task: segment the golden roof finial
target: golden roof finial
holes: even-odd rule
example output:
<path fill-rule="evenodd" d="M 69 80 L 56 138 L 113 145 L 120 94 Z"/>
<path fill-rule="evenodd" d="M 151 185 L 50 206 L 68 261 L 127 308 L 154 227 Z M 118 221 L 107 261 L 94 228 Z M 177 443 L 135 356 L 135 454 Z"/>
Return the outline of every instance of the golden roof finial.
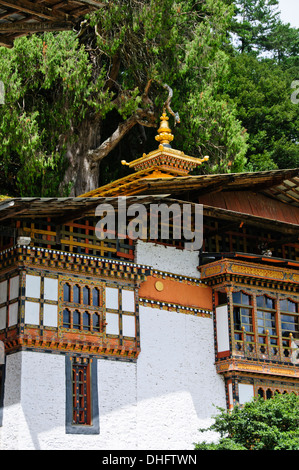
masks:
<path fill-rule="evenodd" d="M 164 111 L 161 117 L 160 118 L 160 122 L 161 120 L 160 126 L 158 130 L 158 135 L 154 138 L 161 144 L 168 147 L 171 147 L 170 143 L 174 138 L 175 137 L 171 134 L 171 130 L 168 123 L 169 118 L 168 117 Z"/>

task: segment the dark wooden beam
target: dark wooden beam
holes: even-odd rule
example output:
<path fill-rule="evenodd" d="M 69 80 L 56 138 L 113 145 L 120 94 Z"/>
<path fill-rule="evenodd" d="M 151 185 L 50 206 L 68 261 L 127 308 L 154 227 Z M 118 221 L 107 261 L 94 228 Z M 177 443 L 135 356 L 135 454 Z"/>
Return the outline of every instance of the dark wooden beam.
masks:
<path fill-rule="evenodd" d="M 17 11 L 40 17 L 47 20 L 52 20 L 56 18 L 62 19 L 64 20 L 68 18 L 68 16 L 58 10 L 54 10 L 51 8 L 43 6 L 38 3 L 33 3 L 27 0 L 14 0 L 8 1 L 4 0 L 0 0 L 0 5 L 17 10 Z"/>
<path fill-rule="evenodd" d="M 6 23 L 0 24 L 0 32 L 9 32 L 13 33 L 17 32 L 32 33 L 36 32 L 53 31 L 71 30 L 74 26 L 73 22 L 62 21 L 60 22 L 45 22 L 23 23 L 25 22 Z"/>
<path fill-rule="evenodd" d="M 85 4 L 91 7 L 95 8 L 99 8 L 107 6 L 107 4 L 99 1 L 93 0 L 78 0 L 77 4 L 78 3 Z"/>
<path fill-rule="evenodd" d="M 99 203 L 98 199 L 93 203 L 89 203 L 88 205 L 81 207 L 83 208 L 72 210 L 66 210 L 64 214 L 58 217 L 56 216 L 52 217 L 51 221 L 57 226 L 65 225 L 70 222 L 80 219 L 87 215 L 90 211 L 95 209 L 99 204 Z"/>

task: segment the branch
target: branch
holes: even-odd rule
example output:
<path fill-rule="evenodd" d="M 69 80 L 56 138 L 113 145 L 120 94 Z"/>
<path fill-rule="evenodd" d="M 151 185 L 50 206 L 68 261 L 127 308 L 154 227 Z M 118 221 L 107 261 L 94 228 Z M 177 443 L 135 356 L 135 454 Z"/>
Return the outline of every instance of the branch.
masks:
<path fill-rule="evenodd" d="M 112 60 L 112 64 L 110 65 L 109 76 L 107 81 L 104 87 L 104 91 L 105 90 L 109 88 L 110 90 L 115 83 L 116 85 L 116 80 L 119 73 L 119 72 L 121 61 L 119 54 L 120 53 L 116 53 L 113 58 Z"/>
<path fill-rule="evenodd" d="M 151 78 L 147 83 L 142 98 L 143 105 L 150 107 L 147 109 L 138 108 L 134 114 L 125 121 L 119 124 L 117 128 L 110 137 L 103 142 L 100 146 L 95 149 L 88 151 L 88 156 L 94 163 L 99 162 L 111 152 L 128 132 L 138 123 L 139 124 L 146 127 L 157 127 L 156 118 L 155 114 L 152 110 L 153 106 L 152 100 L 148 97 L 149 90 L 153 80 Z M 167 108 L 170 113 L 175 117 L 175 124 L 180 121 L 178 113 L 174 113 L 170 107 L 171 98 L 173 93 L 171 88 L 166 83 L 162 86 L 168 90 L 168 98 L 164 104 L 164 108 Z M 117 74 L 119 66 L 119 58 L 116 54 L 114 58 L 114 68 L 112 65 L 113 72 Z M 121 98 L 119 95 L 115 100 L 114 104 L 116 105 Z"/>
<path fill-rule="evenodd" d="M 127 133 L 137 122 L 135 115 L 130 117 L 130 118 L 123 122 L 119 124 L 117 128 L 109 138 L 107 139 L 97 148 L 88 152 L 88 157 L 92 159 L 95 163 L 100 161 L 109 154 Z"/>
<path fill-rule="evenodd" d="M 170 105 L 173 95 L 173 91 L 171 87 L 169 85 L 165 84 L 161 85 L 166 89 L 168 90 L 168 97 L 164 104 L 164 110 L 167 109 L 172 116 L 173 114 L 174 120 L 174 125 L 176 126 L 177 123 L 180 123 L 180 118 L 178 112 L 175 113 L 171 108 Z"/>
<path fill-rule="evenodd" d="M 94 163 L 99 162 L 110 153 L 128 132 L 138 123 L 143 126 L 150 127 L 157 127 L 156 120 L 154 113 L 150 111 L 146 111 L 138 108 L 137 112 L 125 121 L 119 124 L 117 128 L 110 137 L 103 142 L 98 148 L 88 151 L 88 156 Z"/>

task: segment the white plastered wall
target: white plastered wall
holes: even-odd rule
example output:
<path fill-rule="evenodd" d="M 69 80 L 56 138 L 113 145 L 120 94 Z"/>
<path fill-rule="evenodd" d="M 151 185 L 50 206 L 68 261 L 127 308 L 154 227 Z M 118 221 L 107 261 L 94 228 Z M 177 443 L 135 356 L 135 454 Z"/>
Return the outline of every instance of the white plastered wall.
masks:
<path fill-rule="evenodd" d="M 193 442 L 214 440 L 216 435 L 208 433 L 204 435 L 197 430 L 200 428 L 207 428 L 212 422 L 212 417 L 217 411 L 213 405 L 225 407 L 225 389 L 222 377 L 217 374 L 214 363 L 213 324 L 212 319 L 200 317 L 148 307 L 140 307 L 140 318 L 142 345 L 142 351 L 138 360 L 138 426 L 139 444 L 142 448 L 148 445 L 150 449 L 193 449 Z"/>
<path fill-rule="evenodd" d="M 98 387 L 100 415 L 100 435 L 85 435 L 65 434 L 65 397 L 66 393 L 65 384 L 65 356 L 38 352 L 24 351 L 7 356 L 3 425 L 0 429 L 0 450 L 48 450 L 71 449 L 75 450 L 86 449 L 96 450 L 117 449 L 136 449 L 138 445 L 137 438 L 137 405 L 136 400 L 137 392 L 136 388 L 137 384 L 136 364 L 105 360 L 98 360 Z"/>
<path fill-rule="evenodd" d="M 190 277 L 199 278 L 200 274 L 197 268 L 199 259 L 198 256 L 198 251 L 191 251 L 179 249 L 175 247 L 167 246 L 138 240 L 136 244 L 135 259 L 136 263 L 153 267 L 155 269 Z"/>
<path fill-rule="evenodd" d="M 210 440 L 216 436 L 211 434 L 203 435 L 197 431 L 201 427 L 207 427 L 216 411 L 213 405 L 225 407 L 225 392 L 222 378 L 216 372 L 214 364 L 212 333 L 212 319 L 198 317 L 146 307 L 140 307 L 142 350 L 137 364 L 102 359 L 98 360 L 98 385 L 100 420 L 100 435 L 65 435 L 65 357 L 61 355 L 27 351 L 20 352 L 7 357 L 5 400 L 3 426 L 0 430 L 0 450 L 21 449 L 100 449 L 104 450 L 135 449 L 147 450 L 156 449 L 193 449 L 193 443 L 203 439 Z"/>
<path fill-rule="evenodd" d="M 148 307 L 140 306 L 140 324 L 141 352 L 136 364 L 103 359 L 98 359 L 98 383 L 100 426 L 100 435 L 65 435 L 65 359 L 63 355 L 26 351 L 16 353 L 7 357 L 3 426 L 0 430 L 0 449 L 54 449 L 151 450 L 180 450 L 193 449 L 193 443 L 202 440 L 215 440 L 215 434 L 202 435 L 197 429 L 209 426 L 217 410 L 215 406 L 225 407 L 225 389 L 222 377 L 215 370 L 213 319 Z M 192 277 L 197 277 L 198 254 L 138 241 L 136 262 L 153 266 L 157 269 Z"/>

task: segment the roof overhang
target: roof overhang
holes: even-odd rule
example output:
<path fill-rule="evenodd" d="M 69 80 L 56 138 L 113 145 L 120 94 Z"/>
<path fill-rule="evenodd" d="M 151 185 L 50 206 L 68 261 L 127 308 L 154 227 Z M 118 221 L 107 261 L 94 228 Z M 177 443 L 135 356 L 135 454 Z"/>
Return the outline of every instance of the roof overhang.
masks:
<path fill-rule="evenodd" d="M 94 197 L 92 198 L 72 197 L 66 198 L 9 198 L 5 199 L 0 202 L 0 224 L 5 225 L 8 221 L 24 219 L 32 220 L 46 217 L 50 217 L 52 221 L 58 225 L 89 216 L 95 216 L 96 208 L 101 204 L 110 204 L 117 211 L 119 207 L 119 197 Z M 268 229 L 279 233 L 298 237 L 299 229 L 299 225 L 256 216 L 206 205 L 202 205 L 204 217 L 210 217 L 249 225 Z M 164 203 L 169 205 L 174 204 L 179 204 L 183 209 L 183 205 L 190 204 L 193 208 L 197 203 L 171 198 L 168 193 L 159 195 L 138 195 L 126 197 L 126 207 L 137 203 L 145 205 L 147 208 L 151 204 L 155 204 Z"/>
<path fill-rule="evenodd" d="M 66 1 L 52 0 L 38 0 L 34 1 L 26 0 L 0 0 L 0 46 L 12 47 L 14 39 L 19 36 L 38 32 L 70 30 L 79 22 L 82 17 L 91 11 L 106 6 L 106 4 L 98 0 L 70 0 Z"/>

